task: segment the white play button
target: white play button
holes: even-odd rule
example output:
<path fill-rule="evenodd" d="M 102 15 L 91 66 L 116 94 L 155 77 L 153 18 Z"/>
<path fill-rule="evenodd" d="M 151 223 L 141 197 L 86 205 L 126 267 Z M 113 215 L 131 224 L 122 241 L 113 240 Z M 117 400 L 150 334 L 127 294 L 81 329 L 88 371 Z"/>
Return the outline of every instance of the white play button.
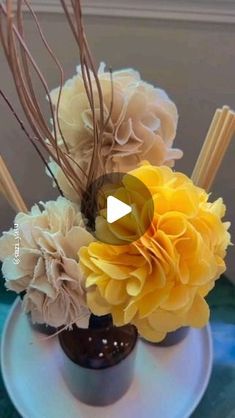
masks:
<path fill-rule="evenodd" d="M 154 214 L 154 204 L 151 192 L 139 178 L 127 173 L 115 172 L 111 172 L 99 177 L 89 185 L 88 189 L 84 191 L 81 203 L 81 211 L 87 231 L 93 235 L 95 239 L 106 244 L 115 245 L 126 245 L 139 239 L 148 230 L 151 225 Z"/>
<path fill-rule="evenodd" d="M 112 196 L 108 196 L 107 201 L 107 222 L 111 224 L 112 223 L 116 221 L 130 213 L 131 213 L 132 209 L 132 207 L 126 204 L 120 200 Z"/>

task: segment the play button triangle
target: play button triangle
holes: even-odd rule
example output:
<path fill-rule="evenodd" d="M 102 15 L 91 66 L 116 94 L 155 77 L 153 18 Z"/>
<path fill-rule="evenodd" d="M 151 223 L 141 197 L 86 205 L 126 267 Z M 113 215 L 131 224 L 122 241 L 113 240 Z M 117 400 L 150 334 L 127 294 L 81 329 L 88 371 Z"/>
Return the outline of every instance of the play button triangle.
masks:
<path fill-rule="evenodd" d="M 107 201 L 107 222 L 111 224 L 112 223 L 120 219 L 128 214 L 132 212 L 132 207 L 126 204 L 120 200 L 112 196 L 108 196 Z"/>
<path fill-rule="evenodd" d="M 81 203 L 81 211 L 87 231 L 92 234 L 95 239 L 101 242 L 112 245 L 126 245 L 128 243 L 137 241 L 148 230 L 151 225 L 154 214 L 154 204 L 151 192 L 141 180 L 131 174 L 119 172 L 112 172 L 101 176 L 91 183 L 88 188 L 84 193 Z"/>

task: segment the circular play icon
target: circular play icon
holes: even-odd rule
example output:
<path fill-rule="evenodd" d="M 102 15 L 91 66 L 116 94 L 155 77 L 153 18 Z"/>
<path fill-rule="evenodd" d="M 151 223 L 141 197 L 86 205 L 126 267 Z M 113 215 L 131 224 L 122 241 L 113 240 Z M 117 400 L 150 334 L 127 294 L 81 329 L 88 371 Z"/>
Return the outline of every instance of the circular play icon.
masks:
<path fill-rule="evenodd" d="M 104 175 L 95 180 L 84 194 L 81 207 L 82 212 L 87 229 L 92 233 L 97 240 L 113 245 L 126 245 L 131 242 L 138 240 L 149 228 L 152 221 L 154 210 L 154 206 L 151 194 L 149 190 L 141 180 L 131 174 L 121 173 L 117 172 Z"/>

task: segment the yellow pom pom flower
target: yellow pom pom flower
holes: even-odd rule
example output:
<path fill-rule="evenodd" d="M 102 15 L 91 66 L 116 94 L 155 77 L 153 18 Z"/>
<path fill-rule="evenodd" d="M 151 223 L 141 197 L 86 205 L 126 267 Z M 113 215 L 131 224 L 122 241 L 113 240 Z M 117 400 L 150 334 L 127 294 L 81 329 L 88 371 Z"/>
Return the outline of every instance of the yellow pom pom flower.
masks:
<path fill-rule="evenodd" d="M 202 189 L 195 186 L 189 178 L 181 173 L 172 171 L 169 167 L 156 167 L 146 163 L 129 173 L 143 182 L 149 188 L 154 204 L 154 214 L 150 227 L 139 239 L 126 245 L 111 245 L 99 242 L 91 242 L 88 247 L 81 248 L 79 254 L 80 264 L 86 276 L 87 302 L 92 312 L 97 315 L 111 313 L 115 324 L 119 326 L 130 322 L 136 325 L 140 334 L 149 341 L 155 342 L 160 341 L 170 332 L 182 326 L 203 327 L 209 320 L 209 308 L 204 298 L 213 287 L 216 279 L 225 271 L 225 261 L 226 249 L 230 242 L 229 225 L 221 220 L 225 213 L 225 207 L 221 198 L 212 203 L 208 202 L 209 195 Z M 118 223 L 110 224 L 110 233 L 125 240 L 125 233 L 129 234 L 128 228 Z M 143 222 L 147 211 L 148 202 L 144 202 L 141 213 L 136 210 L 137 224 Z M 132 193 L 131 187 L 124 181 L 124 187 L 127 193 Z"/>

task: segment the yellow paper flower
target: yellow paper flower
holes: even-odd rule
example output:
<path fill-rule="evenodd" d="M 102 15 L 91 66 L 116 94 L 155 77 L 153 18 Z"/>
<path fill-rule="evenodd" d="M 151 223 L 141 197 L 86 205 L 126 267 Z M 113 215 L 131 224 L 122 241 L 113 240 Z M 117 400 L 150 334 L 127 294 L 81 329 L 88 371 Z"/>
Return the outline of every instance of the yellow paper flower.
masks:
<path fill-rule="evenodd" d="M 137 326 L 140 334 L 150 341 L 161 341 L 167 333 L 183 326 L 203 327 L 209 319 L 209 308 L 204 298 L 213 287 L 215 281 L 225 269 L 224 259 L 230 239 L 228 231 L 229 223 L 221 222 L 226 210 L 221 198 L 212 203 L 207 202 L 209 195 L 203 190 L 195 186 L 189 178 L 181 173 L 173 172 L 169 167 L 154 167 L 148 164 L 144 165 L 129 173 L 142 181 L 150 190 L 154 204 L 154 216 L 150 227 L 140 239 L 126 245 L 110 245 L 99 242 L 93 242 L 87 247 L 82 247 L 79 253 L 80 262 L 86 276 L 87 298 L 88 305 L 92 312 L 98 315 L 112 313 L 115 325 L 120 325 L 131 322 Z M 109 226 L 111 234 L 125 240 L 125 233 L 129 234 L 128 228 L 123 228 L 121 220 Z M 145 222 L 148 202 L 144 202 L 141 210 L 134 211 L 138 226 Z M 134 193 L 127 179 L 132 176 L 126 176 L 123 181 L 126 192 Z M 107 229 L 107 223 L 99 223 L 99 229 L 104 225 Z"/>

